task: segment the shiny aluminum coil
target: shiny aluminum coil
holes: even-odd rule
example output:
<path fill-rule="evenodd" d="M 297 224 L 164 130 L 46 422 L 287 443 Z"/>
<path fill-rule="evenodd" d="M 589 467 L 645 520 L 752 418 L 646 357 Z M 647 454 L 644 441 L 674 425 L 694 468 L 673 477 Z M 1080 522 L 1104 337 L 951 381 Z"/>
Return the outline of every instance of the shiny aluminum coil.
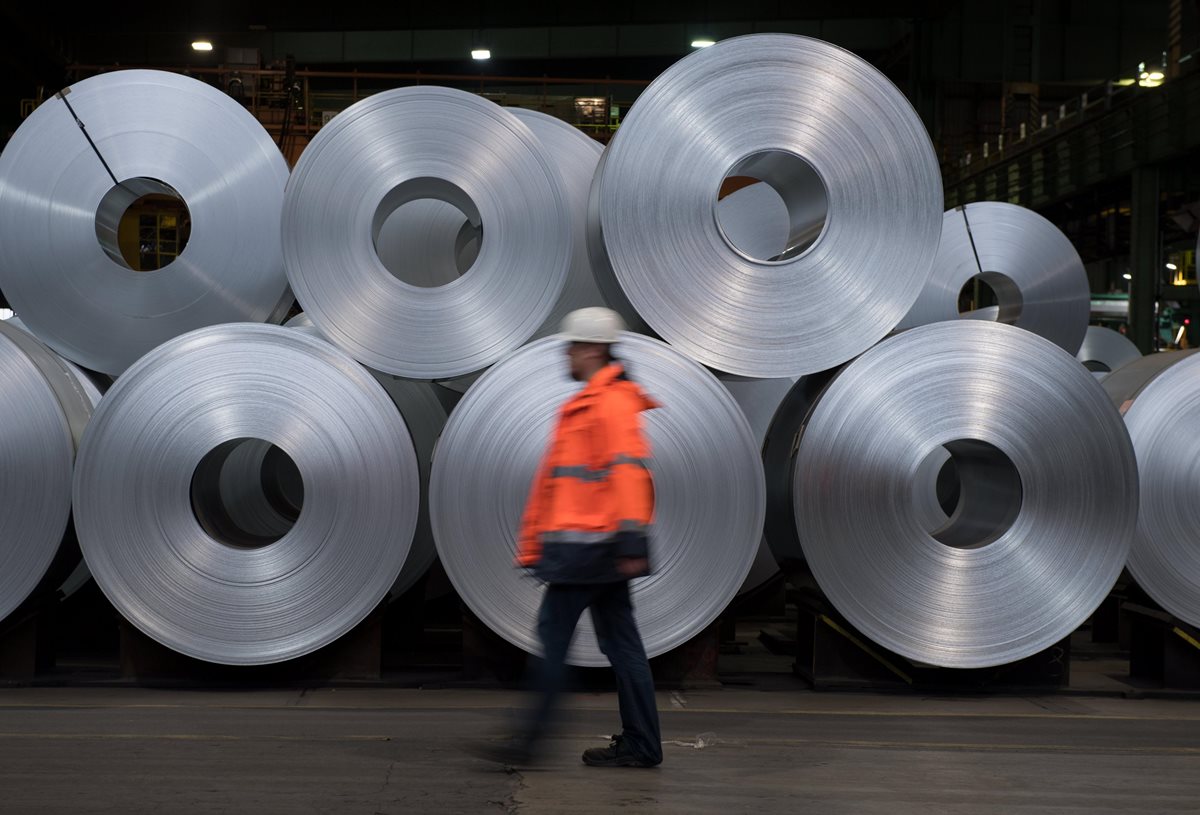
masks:
<path fill-rule="evenodd" d="M 226 664 L 266 664 L 304 655 L 338 638 L 369 614 L 391 588 L 407 556 L 418 513 L 419 488 L 417 464 L 410 438 L 383 388 L 351 358 L 317 337 L 271 325 L 232 324 L 198 330 L 166 343 L 137 362 L 112 386 L 92 418 L 78 455 L 74 485 L 75 518 L 81 546 L 95 579 L 114 606 L 133 624 L 160 643 L 195 658 Z M 303 480 L 303 506 L 294 527 L 276 542 L 265 545 L 212 537 L 205 522 L 217 500 L 203 465 L 241 439 L 257 439 L 277 446 L 292 459 Z"/>
<path fill-rule="evenodd" d="M 679 350 L 715 370 L 752 377 L 779 378 L 823 370 L 843 362 L 877 342 L 903 317 L 928 279 L 941 227 L 942 190 L 936 157 L 921 121 L 901 92 L 869 63 L 830 43 L 793 35 L 763 34 L 728 39 L 687 56 L 663 73 L 641 94 L 603 156 L 591 193 L 589 248 L 602 291 L 633 327 L 647 326 Z M 752 259 L 722 227 L 717 197 L 727 174 L 770 182 L 787 204 L 789 226 L 780 256 Z"/>
<path fill-rule="evenodd" d="M 16 316 L 2 322 L 0 333 L 13 339 L 35 360 L 41 360 L 40 368 L 48 381 L 56 384 L 55 390 L 60 406 L 69 418 L 74 445 L 77 449 L 87 423 L 103 395 L 101 387 L 107 388 L 101 376 L 88 372 L 56 354 L 34 338 L 22 321 Z M 64 571 L 69 571 L 58 588 L 64 598 L 71 596 L 90 580 L 90 574 L 79 550 L 73 529 L 69 528 L 55 565 L 48 573 L 55 578 Z M 11 332 L 12 328 L 20 329 L 29 338 Z"/>
<path fill-rule="evenodd" d="M 563 288 L 550 314 L 534 333 L 532 340 L 558 333 L 561 320 L 570 312 L 583 307 L 603 305 L 605 301 L 596 283 L 587 249 L 588 201 L 591 183 L 603 149 L 602 145 L 575 127 L 553 116 L 521 108 L 506 109 L 527 125 L 539 142 L 546 157 L 558 171 L 562 179 L 566 204 L 570 220 L 573 246 L 570 263 Z M 478 379 L 476 375 L 438 383 L 460 393 L 465 391 Z M 429 237 L 428 243 L 441 238 Z"/>
<path fill-rule="evenodd" d="M 1127 432 L 1100 385 L 1070 355 L 1038 336 L 999 323 L 952 321 L 913 329 L 882 343 L 840 371 L 815 406 L 800 441 L 794 481 L 796 522 L 807 560 L 822 590 L 846 618 L 873 641 L 910 659 L 946 667 L 975 668 L 1013 662 L 1055 644 L 1084 622 L 1109 592 L 1126 561 L 1137 515 L 1137 468 Z M 922 526 L 920 491 L 930 486 L 916 477 L 929 456 L 942 457 L 947 450 L 955 458 L 962 495 L 949 522 L 937 530 Z"/>
<path fill-rule="evenodd" d="M 0 154 L 0 288 L 32 333 L 64 357 L 93 370 L 116 375 L 160 343 L 195 328 L 230 321 L 264 321 L 289 297 L 279 238 L 279 220 L 289 168 L 260 122 L 229 96 L 200 81 L 173 73 L 130 69 L 99 75 L 72 85 L 66 97 L 121 186 L 116 186 L 62 99 L 50 99 L 27 118 Z M 142 194 L 177 192 L 189 209 L 192 225 L 190 240 L 179 258 L 160 270 L 142 273 L 128 268 L 117 249 L 117 226 L 127 207 Z"/>
<path fill-rule="evenodd" d="M 550 313 L 532 337 L 536 339 L 558 333 L 563 317 L 576 309 L 604 304 L 604 299 L 596 283 L 587 249 L 588 203 L 591 184 L 604 146 L 577 128 L 555 117 L 536 111 L 518 108 L 506 108 L 530 129 L 542 147 L 544 154 L 561 176 L 572 236 L 572 253 L 566 279 L 561 293 Z"/>
<path fill-rule="evenodd" d="M 800 434 L 809 413 L 836 370 L 831 370 L 799 378 L 779 403 L 770 421 L 762 446 L 762 457 L 766 480 L 766 509 L 764 534 L 775 561 L 789 571 L 804 563 L 804 554 L 796 529 L 792 481 Z"/>
<path fill-rule="evenodd" d="M 796 380 L 791 378 L 764 380 L 726 378 L 721 380 L 742 410 L 761 450 L 768 434 L 771 422 L 778 408 L 790 391 Z M 738 593 L 743 594 L 762 586 L 779 572 L 779 566 L 763 534 L 754 562 Z"/>
<path fill-rule="evenodd" d="M 1164 609 L 1191 624 L 1200 625 L 1200 548 L 1197 544 L 1200 514 L 1194 497 L 1200 480 L 1200 443 L 1194 430 L 1200 417 L 1200 357 L 1193 351 L 1154 354 L 1129 363 L 1104 380 L 1103 386 L 1121 409 L 1136 452 L 1140 481 L 1140 506 L 1136 535 L 1127 566 L 1137 583 Z"/>
<path fill-rule="evenodd" d="M 994 314 L 981 309 L 976 317 L 1011 324 L 1047 338 L 1072 354 L 1078 351 L 1086 333 L 1090 312 L 1089 284 L 1083 264 L 1068 238 L 1046 218 L 1021 206 L 1000 202 L 976 202 L 944 212 L 941 242 L 933 267 L 933 272 L 919 298 L 897 328 L 906 328 L 959 318 L 959 295 L 965 284 L 978 276 L 996 293 L 998 308 Z"/>
<path fill-rule="evenodd" d="M 70 426 L 56 394 L 40 368 L 11 337 L 16 329 L 0 330 L 0 413 L 4 418 L 0 425 L 0 494 L 5 497 L 0 503 L 0 621 L 40 588 L 48 578 L 57 583 L 52 575 L 69 519 L 71 503 L 71 478 L 74 449 Z"/>
<path fill-rule="evenodd" d="M 413 586 L 426 573 L 437 558 L 437 554 L 430 522 L 427 497 L 433 452 L 445 425 L 452 404 L 445 401 L 438 386 L 430 383 L 411 381 L 367 369 L 387 392 L 407 427 L 417 456 L 421 494 L 418 518 L 409 553 L 391 591 L 393 596 L 398 596 Z M 321 336 L 305 314 L 300 313 L 287 322 L 287 326 L 308 332 L 314 336 Z"/>
<path fill-rule="evenodd" d="M 656 514 L 651 541 L 652 575 L 632 583 L 635 612 L 647 652 L 656 656 L 687 641 L 712 622 L 742 585 L 755 556 L 761 532 L 763 507 L 762 471 L 753 434 L 735 401 L 712 375 L 661 342 L 635 334 L 624 334 L 615 351 L 629 363 L 629 374 L 664 406 L 642 415 L 653 453 Z M 539 651 L 534 625 L 542 591 L 537 580 L 514 568 L 517 530 L 531 482 L 550 436 L 560 405 L 581 387 L 568 377 L 563 341 L 548 337 L 531 344 L 494 366 L 468 391 L 451 416 L 435 454 L 430 491 L 430 508 L 440 560 L 462 600 L 496 633 L 532 654 Z M 599 650 L 590 620 L 584 615 L 567 659 L 575 665 L 602 666 L 608 663 Z"/>
<path fill-rule="evenodd" d="M 297 299 L 324 337 L 373 369 L 416 380 L 455 378 L 483 369 L 527 340 L 549 315 L 563 287 L 572 252 L 570 221 L 561 177 L 528 127 L 510 112 L 474 94 L 445 88 L 409 87 L 379 93 L 353 105 L 320 130 L 300 158 L 287 186 L 282 221 L 285 265 Z M 405 283 L 382 264 L 374 243 L 385 220 L 406 203 L 424 198 L 453 204 L 483 230 L 477 259 L 465 276 L 431 289 Z"/>
<path fill-rule="evenodd" d="M 1075 357 L 1101 380 L 1117 369 L 1142 357 L 1141 353 L 1135 344 L 1119 332 L 1099 326 L 1088 326 L 1084 341 Z"/>

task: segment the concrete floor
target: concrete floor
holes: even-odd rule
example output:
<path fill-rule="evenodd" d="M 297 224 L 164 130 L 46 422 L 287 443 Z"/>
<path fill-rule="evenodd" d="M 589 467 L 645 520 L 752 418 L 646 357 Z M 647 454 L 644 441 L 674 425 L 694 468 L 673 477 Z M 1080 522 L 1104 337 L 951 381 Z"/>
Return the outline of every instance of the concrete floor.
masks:
<path fill-rule="evenodd" d="M 0 813 L 45 813 L 447 813 L 502 812 L 869 813 L 1200 813 L 1196 784 L 1200 777 L 1200 701 L 1072 697 L 920 697 L 728 689 L 659 695 L 667 757 L 659 769 L 596 769 L 579 764 L 578 754 L 616 729 L 615 696 L 572 695 L 562 733 L 551 742 L 552 757 L 543 768 L 512 773 L 462 752 L 463 741 L 501 731 L 524 698 L 516 692 L 493 690 L 326 689 L 303 691 L 197 691 L 120 688 L 16 688 L 0 690 Z"/>

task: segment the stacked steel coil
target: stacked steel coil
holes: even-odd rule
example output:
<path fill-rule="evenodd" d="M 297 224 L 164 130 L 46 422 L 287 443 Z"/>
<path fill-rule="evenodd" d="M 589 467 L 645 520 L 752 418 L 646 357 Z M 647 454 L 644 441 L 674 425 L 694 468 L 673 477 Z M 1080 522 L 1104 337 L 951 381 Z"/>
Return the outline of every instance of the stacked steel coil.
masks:
<path fill-rule="evenodd" d="M 936 155 L 914 109 L 880 72 L 849 52 L 812 38 L 770 33 L 730 39 L 681 59 L 643 92 L 607 149 L 570 126 L 537 112 L 507 109 L 465 91 L 420 86 L 382 92 L 349 107 L 318 132 L 290 174 L 263 128 L 220 91 L 180 75 L 127 70 L 80 82 L 28 118 L 0 157 L 0 286 L 30 331 L 0 325 L 5 411 L 0 477 L 14 498 L 0 516 L 0 619 L 57 577 L 72 500 L 83 553 L 106 597 L 137 628 L 177 651 L 216 663 L 255 665 L 295 658 L 336 640 L 387 596 L 413 587 L 438 555 L 455 589 L 486 626 L 531 653 L 540 585 L 513 566 L 518 516 L 559 407 L 579 386 L 568 378 L 556 324 L 572 309 L 606 302 L 645 334 L 623 333 L 617 354 L 662 407 L 645 414 L 656 496 L 652 575 L 634 582 L 635 613 L 651 655 L 677 647 L 711 624 L 733 599 L 784 571 L 809 570 L 836 609 L 875 643 L 917 661 L 960 668 L 1008 663 L 1055 643 L 1085 619 L 1112 585 L 1138 529 L 1129 569 L 1169 611 L 1200 624 L 1200 574 L 1185 551 L 1191 455 L 1168 406 L 1193 399 L 1194 365 L 1144 358 L 1087 322 L 1087 278 L 1071 242 L 1040 215 L 1005 203 L 977 202 L 944 213 Z M 194 223 L 189 244 L 168 268 L 133 271 L 120 254 L 120 218 L 144 194 L 182 198 Z M 569 657 L 579 665 L 605 663 L 586 621 Z M 103 398 L 77 365 L 120 377 Z M 1086 368 L 1103 374 L 1125 422 Z M 293 297 L 306 313 L 279 328 Z"/>

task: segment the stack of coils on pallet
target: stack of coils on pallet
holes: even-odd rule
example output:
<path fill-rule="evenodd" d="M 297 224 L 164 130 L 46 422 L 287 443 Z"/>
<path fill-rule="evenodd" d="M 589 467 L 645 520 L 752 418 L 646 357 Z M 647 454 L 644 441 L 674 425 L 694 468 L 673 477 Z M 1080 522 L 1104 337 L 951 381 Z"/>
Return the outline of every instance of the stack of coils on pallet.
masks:
<path fill-rule="evenodd" d="M 921 121 L 900 92 L 870 64 L 827 42 L 790 35 L 749 35 L 698 51 L 668 69 L 643 92 L 606 150 L 578 130 L 537 112 L 506 109 L 466 92 L 421 86 L 381 92 L 348 108 L 319 131 L 290 174 L 263 128 L 229 97 L 193 79 L 141 70 L 89 78 L 36 110 L 0 157 L 0 287 L 31 332 L 0 331 L 0 363 L 9 368 L 15 427 L 2 476 L 35 491 L 2 520 L 5 613 L 58 579 L 71 501 L 82 554 L 103 591 L 130 623 L 175 651 L 222 664 L 288 661 L 333 641 L 422 577 L 436 555 L 468 608 L 499 635 L 531 653 L 540 585 L 513 567 L 517 519 L 558 407 L 575 391 L 555 327 L 570 309 L 607 303 L 630 324 L 615 353 L 661 407 L 645 415 L 656 494 L 652 576 L 634 581 L 634 608 L 650 654 L 669 652 L 709 626 L 736 597 L 803 563 L 847 620 L 885 648 L 933 664 L 968 668 L 1018 660 L 1061 638 L 1091 614 L 1124 566 L 1138 513 L 1134 449 L 1117 410 L 1089 370 L 1117 369 L 1121 355 L 1105 345 L 1085 359 L 1089 288 L 1069 241 L 1039 215 L 1008 204 L 978 203 L 943 213 L 938 163 Z M 121 258 L 121 218 L 130 202 L 149 194 L 183 199 L 192 220 L 191 242 L 168 268 L 137 273 Z M 972 280 L 993 290 L 997 304 L 959 318 L 958 293 Z M 72 394 L 89 376 L 58 357 L 119 378 L 100 401 Z M 570 651 L 575 664 L 605 664 L 586 624 Z"/>

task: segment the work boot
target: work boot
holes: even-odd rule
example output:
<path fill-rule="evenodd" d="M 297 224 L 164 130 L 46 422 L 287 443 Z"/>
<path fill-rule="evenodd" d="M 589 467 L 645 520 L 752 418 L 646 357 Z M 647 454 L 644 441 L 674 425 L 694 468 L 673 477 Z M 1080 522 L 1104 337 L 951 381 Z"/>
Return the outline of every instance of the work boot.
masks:
<path fill-rule="evenodd" d="M 650 767 L 656 765 L 644 762 L 634 755 L 621 734 L 612 736 L 612 740 L 607 748 L 592 748 L 585 750 L 582 756 L 582 762 L 590 766 L 615 767 Z"/>

